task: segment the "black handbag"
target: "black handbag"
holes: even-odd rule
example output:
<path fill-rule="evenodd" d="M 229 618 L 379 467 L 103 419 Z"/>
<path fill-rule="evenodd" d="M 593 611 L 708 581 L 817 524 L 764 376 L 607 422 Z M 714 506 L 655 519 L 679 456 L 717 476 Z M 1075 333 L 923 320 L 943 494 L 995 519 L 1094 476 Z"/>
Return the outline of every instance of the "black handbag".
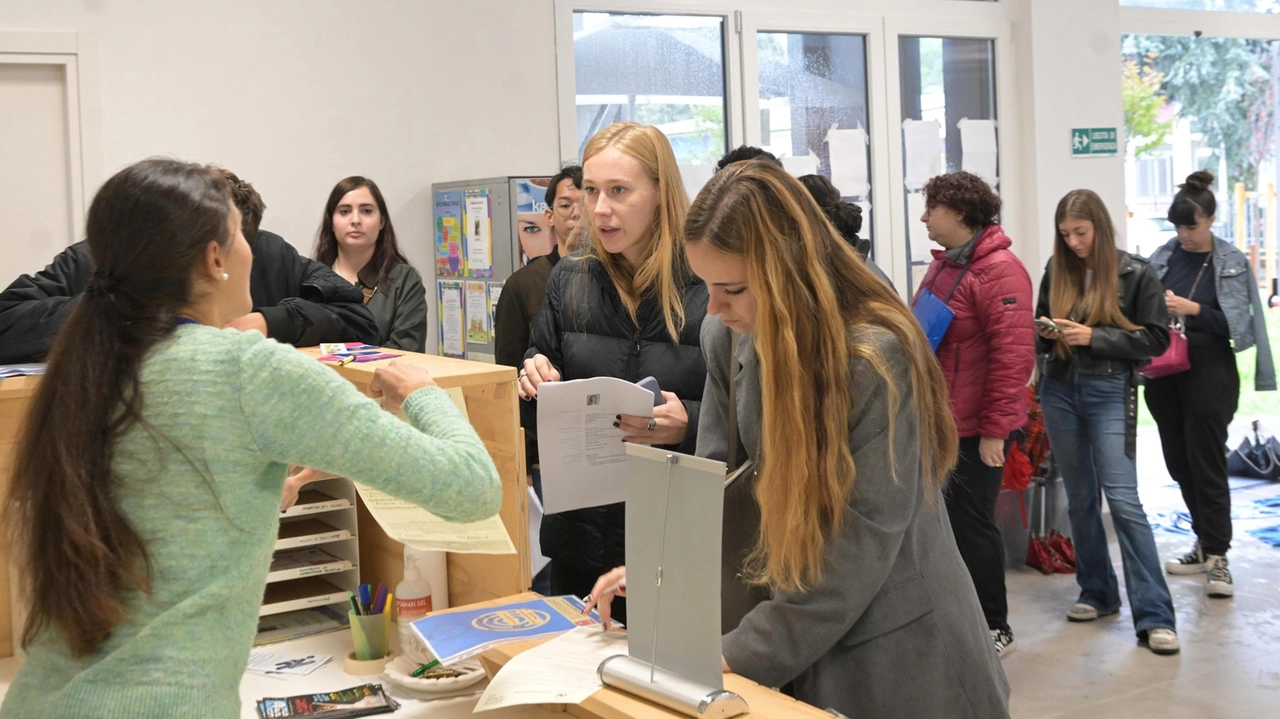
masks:
<path fill-rule="evenodd" d="M 1228 452 L 1227 459 L 1228 474 L 1232 476 L 1248 477 L 1280 481 L 1280 443 L 1275 436 L 1263 436 L 1260 430 L 1260 423 L 1255 419 L 1252 423 L 1254 438 L 1245 437 L 1237 449 Z"/>

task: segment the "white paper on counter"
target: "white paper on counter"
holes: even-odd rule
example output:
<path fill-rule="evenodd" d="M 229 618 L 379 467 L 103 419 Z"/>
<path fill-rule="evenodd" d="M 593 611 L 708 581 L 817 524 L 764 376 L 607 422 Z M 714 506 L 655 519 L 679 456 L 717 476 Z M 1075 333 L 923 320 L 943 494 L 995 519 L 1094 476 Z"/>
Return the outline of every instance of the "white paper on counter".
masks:
<path fill-rule="evenodd" d="M 867 194 L 868 182 L 867 133 L 863 128 L 847 129 L 838 129 L 834 126 L 828 132 L 825 140 L 828 145 L 831 171 L 831 182 L 840 192 L 842 197 L 863 197 Z"/>
<path fill-rule="evenodd" d="M 579 704 L 603 687 L 596 672 L 600 663 L 612 656 L 627 654 L 627 639 L 625 633 L 601 631 L 600 627 L 580 627 L 514 657 L 496 674 L 476 704 L 475 713 L 509 706 L 535 704 Z"/>
<path fill-rule="evenodd" d="M 498 514 L 480 522 L 463 523 L 450 523 L 418 506 L 362 484 L 352 482 L 370 513 L 385 532 L 394 540 L 417 549 L 480 554 L 516 554 L 515 548 Z"/>
<path fill-rule="evenodd" d="M 926 207 L 923 193 L 919 192 L 907 193 L 907 210 L 908 236 L 912 262 L 932 262 L 931 250 L 935 249 L 935 245 L 928 237 L 927 227 L 920 219 L 924 212 Z"/>
<path fill-rule="evenodd" d="M 962 151 L 962 169 L 977 175 L 994 187 L 998 184 L 998 155 L 995 120 L 973 120 L 964 118 L 958 121 Z"/>
<path fill-rule="evenodd" d="M 623 430 L 613 427 L 618 414 L 652 417 L 654 396 L 649 390 L 612 376 L 562 382 L 545 382 L 538 386 L 538 443 L 543 489 L 544 510 L 546 514 L 606 505 L 625 501 L 626 457 Z"/>
<path fill-rule="evenodd" d="M 806 175 L 817 173 L 819 161 L 817 156 L 811 151 L 808 154 L 800 156 L 784 156 L 780 158 L 784 168 L 788 173 L 797 178 Z"/>
<path fill-rule="evenodd" d="M 530 542 L 531 576 L 536 576 L 543 568 L 549 564 L 550 560 L 542 554 L 540 543 L 540 528 L 544 513 L 542 505 L 531 485 L 528 489 L 528 509 Z"/>
<path fill-rule="evenodd" d="M 921 189 L 929 179 L 941 174 L 941 126 L 935 119 L 925 122 L 908 119 L 903 122 L 903 137 L 906 160 L 905 185 L 908 190 Z"/>

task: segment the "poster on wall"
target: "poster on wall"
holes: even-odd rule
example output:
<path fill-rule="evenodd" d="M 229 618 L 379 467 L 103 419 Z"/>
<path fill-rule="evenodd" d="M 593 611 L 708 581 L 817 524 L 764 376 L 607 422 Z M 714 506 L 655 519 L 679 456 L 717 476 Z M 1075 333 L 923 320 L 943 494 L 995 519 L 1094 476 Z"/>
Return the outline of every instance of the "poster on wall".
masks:
<path fill-rule="evenodd" d="M 504 286 L 504 282 L 493 282 L 488 284 L 489 300 L 488 308 L 490 319 L 490 327 L 496 331 L 496 309 Z"/>
<path fill-rule="evenodd" d="M 466 252 L 467 270 L 468 276 L 485 278 L 493 276 L 491 204 L 488 189 L 470 189 L 465 191 L 463 224 Z"/>
<path fill-rule="evenodd" d="M 435 192 L 436 271 L 437 276 L 452 277 L 462 276 L 466 270 L 463 251 L 462 220 L 462 193 L 454 191 Z"/>
<path fill-rule="evenodd" d="M 491 321 L 488 309 L 488 299 L 485 282 L 473 282 L 467 281 L 465 285 L 465 299 L 467 326 L 466 342 L 480 344 L 488 344 L 490 340 L 490 331 Z"/>
<path fill-rule="evenodd" d="M 465 360 L 465 337 L 463 307 L 463 282 L 456 280 L 437 280 L 440 324 L 440 355 Z"/>
<path fill-rule="evenodd" d="M 530 260 L 549 254 L 557 242 L 547 219 L 546 194 L 551 178 L 547 177 L 523 178 L 515 180 L 515 203 L 517 239 L 520 245 L 520 267 L 526 265 Z"/>

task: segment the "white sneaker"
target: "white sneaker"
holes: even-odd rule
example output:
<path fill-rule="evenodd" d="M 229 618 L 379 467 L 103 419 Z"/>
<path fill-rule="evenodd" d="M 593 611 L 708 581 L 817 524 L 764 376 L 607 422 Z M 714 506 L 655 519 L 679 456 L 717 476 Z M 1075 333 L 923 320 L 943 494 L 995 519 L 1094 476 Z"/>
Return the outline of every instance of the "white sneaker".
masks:
<path fill-rule="evenodd" d="M 1207 572 L 1206 559 L 1199 542 L 1197 539 L 1192 550 L 1182 557 L 1168 560 L 1165 565 L 1166 572 L 1171 575 L 1192 575 Z"/>
<path fill-rule="evenodd" d="M 1107 611 L 1103 611 L 1098 609 L 1092 605 L 1082 602 L 1077 602 L 1073 606 L 1067 613 L 1067 617 L 1070 621 L 1077 622 L 1084 622 L 1093 621 L 1103 616 L 1107 616 L 1119 613 L 1119 607 Z"/>
<path fill-rule="evenodd" d="M 1180 649 L 1180 643 L 1175 631 L 1167 628 L 1156 628 L 1148 631 L 1146 642 L 1150 650 L 1157 655 L 1171 655 L 1179 653 Z"/>
<path fill-rule="evenodd" d="M 1208 596 L 1218 598 L 1227 598 L 1234 596 L 1234 589 L 1232 576 L 1228 568 L 1228 561 L 1226 556 L 1214 555 L 1208 555 L 1206 559 L 1207 575 L 1208 573 L 1206 589 Z"/>

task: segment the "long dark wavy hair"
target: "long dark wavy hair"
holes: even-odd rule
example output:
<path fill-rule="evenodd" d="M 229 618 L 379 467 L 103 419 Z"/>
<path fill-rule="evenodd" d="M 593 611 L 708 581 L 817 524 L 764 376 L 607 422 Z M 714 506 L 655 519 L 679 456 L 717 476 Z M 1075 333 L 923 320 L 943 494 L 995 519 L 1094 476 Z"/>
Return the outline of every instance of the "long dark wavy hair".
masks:
<path fill-rule="evenodd" d="M 20 642 L 27 648 L 50 625 L 63 631 L 74 657 L 90 655 L 129 617 L 125 595 L 134 591 L 151 593 L 151 568 L 146 544 L 116 503 L 121 481 L 112 470 L 113 450 L 120 437 L 137 424 L 145 425 L 140 370 L 148 351 L 174 331 L 176 315 L 192 301 L 195 270 L 211 241 L 225 247 L 230 241 L 231 192 L 227 180 L 215 169 L 170 159 L 148 159 L 120 171 L 100 188 L 89 210 L 85 235 L 97 270 L 55 342 L 48 359 L 47 372 L 34 397 L 17 450 L 11 489 L 4 508 L 6 528 L 17 550 L 27 614 Z"/>
<path fill-rule="evenodd" d="M 333 215 L 341 199 L 348 193 L 362 187 L 367 188 L 374 199 L 383 221 L 383 227 L 378 236 L 370 263 L 376 271 L 379 285 L 383 283 L 392 269 L 398 264 L 410 264 L 398 247 L 396 236 L 382 193 L 373 180 L 360 176 L 350 176 L 338 182 L 333 189 L 325 206 L 314 252 L 315 259 L 327 266 L 333 266 L 338 256 L 338 244 L 332 221 Z"/>

